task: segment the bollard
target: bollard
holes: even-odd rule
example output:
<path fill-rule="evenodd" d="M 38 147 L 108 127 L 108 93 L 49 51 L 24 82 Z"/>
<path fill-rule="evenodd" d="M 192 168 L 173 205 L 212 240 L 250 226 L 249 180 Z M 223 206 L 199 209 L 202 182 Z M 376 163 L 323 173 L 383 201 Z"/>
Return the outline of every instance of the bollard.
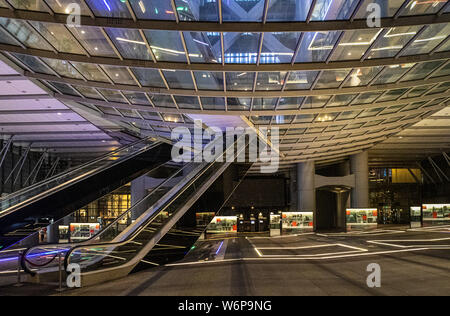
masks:
<path fill-rule="evenodd" d="M 17 273 L 17 283 L 13 285 L 16 287 L 20 287 L 24 285 L 21 282 L 21 263 L 22 251 L 19 251 L 18 256 Z"/>
<path fill-rule="evenodd" d="M 61 252 L 58 252 L 58 266 L 59 282 L 59 286 L 57 290 L 58 292 L 62 292 L 63 291 L 62 284 L 62 257 Z"/>

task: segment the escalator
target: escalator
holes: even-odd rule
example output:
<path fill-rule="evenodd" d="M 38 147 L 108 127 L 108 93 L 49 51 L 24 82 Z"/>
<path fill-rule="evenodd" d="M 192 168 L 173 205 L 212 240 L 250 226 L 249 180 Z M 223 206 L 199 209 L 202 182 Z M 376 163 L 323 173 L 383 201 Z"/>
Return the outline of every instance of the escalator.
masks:
<path fill-rule="evenodd" d="M 125 146 L 92 161 L 46 180 L 11 194 L 0 200 L 0 252 L 6 250 L 31 234 L 68 215 L 95 200 L 119 188 L 171 159 L 171 146 L 154 140 L 150 138 L 146 138 Z"/>
<path fill-rule="evenodd" d="M 177 235 L 179 231 L 175 226 L 179 221 L 218 179 L 232 164 L 231 162 L 223 162 L 221 156 L 212 162 L 190 163 L 183 167 L 185 171 L 175 186 L 169 188 L 158 193 L 154 192 L 144 198 L 145 204 L 151 206 L 140 212 L 138 217 L 126 227 L 121 229 L 113 225 L 107 228 L 98 236 L 89 241 L 69 248 L 58 245 L 39 246 L 28 250 L 22 257 L 22 265 L 27 272 L 34 274 L 54 273 L 59 264 L 57 256 L 62 252 L 66 268 L 73 264 L 78 264 L 81 270 L 82 285 L 84 286 L 122 277 L 139 268 L 141 264 L 149 263 L 145 258 L 150 255 L 152 250 L 165 238 L 171 238 L 171 234 Z M 184 245 L 179 247 L 185 255 L 190 246 L 195 242 L 202 231 L 191 231 L 193 237 Z M 135 205 L 127 212 L 133 212 L 137 209 L 142 209 L 142 205 Z M 240 152 L 246 148 L 235 151 L 237 156 Z"/>

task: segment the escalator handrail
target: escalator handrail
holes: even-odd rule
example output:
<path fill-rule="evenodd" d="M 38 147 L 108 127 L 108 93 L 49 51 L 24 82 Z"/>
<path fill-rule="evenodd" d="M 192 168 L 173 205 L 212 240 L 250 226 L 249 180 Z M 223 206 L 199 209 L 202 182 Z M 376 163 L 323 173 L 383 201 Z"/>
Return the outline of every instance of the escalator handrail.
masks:
<path fill-rule="evenodd" d="M 98 247 L 121 246 L 127 244 L 137 237 L 161 212 L 168 207 L 183 193 L 208 170 L 216 163 L 207 163 L 205 167 L 192 179 L 186 184 L 183 188 L 176 192 L 175 196 L 170 199 L 167 203 L 161 206 L 159 210 L 155 211 L 144 223 L 140 224 L 138 228 L 126 239 L 122 241 L 118 242 L 96 243 L 98 244 L 81 245 L 70 248 L 67 252 L 64 259 L 64 266 L 66 270 L 69 263 L 69 259 L 72 253 L 76 250 L 80 248 L 84 248 L 89 247 L 89 248 Z"/>
<path fill-rule="evenodd" d="M 116 149 L 92 160 L 78 166 L 69 169 L 63 172 L 63 174 L 60 173 L 29 186 L 22 189 L 14 192 L 4 197 L 5 198 L 0 198 L 0 201 L 8 199 L 22 194 L 25 192 L 35 188 L 47 182 L 53 181 L 56 178 L 65 176 L 69 173 L 72 173 L 79 170 L 103 160 L 117 153 L 127 149 L 138 144 L 142 142 L 142 143 L 149 140 L 154 137 L 146 137 L 148 138 L 141 139 Z"/>
<path fill-rule="evenodd" d="M 168 178 L 163 181 L 148 194 L 142 199 L 135 204 L 123 213 L 118 217 L 111 223 L 106 226 L 102 231 L 95 235 L 90 237 L 90 238 L 78 243 L 57 244 L 39 245 L 30 247 L 25 250 L 22 254 L 22 259 L 30 263 L 26 258 L 30 252 L 37 248 L 47 248 L 55 246 L 61 246 L 62 249 L 65 244 L 69 250 L 70 247 L 79 246 L 90 244 L 91 241 L 96 239 L 103 235 L 108 229 L 114 225 L 119 221 L 126 215 L 133 211 L 137 207 L 141 205 L 142 203 L 166 184 L 194 163 L 191 163 L 187 164 L 178 170 L 172 175 Z M 22 260 L 22 266 L 24 270 L 34 276 L 35 272 L 30 270 Z M 50 264 L 54 259 L 43 265 L 44 266 Z M 154 170 L 166 164 L 166 162 L 154 169 Z M 134 223 L 127 227 L 133 227 Z"/>
<path fill-rule="evenodd" d="M 24 207 L 24 206 L 28 205 L 34 201 L 44 198 L 48 196 L 57 190 L 58 191 L 64 188 L 77 183 L 83 179 L 94 175 L 100 172 L 104 169 L 104 166 L 101 166 L 88 172 L 74 179 L 67 181 L 40 193 L 28 199 L 14 205 L 4 210 L 0 211 L 0 218 L 8 215 L 13 212 L 18 208 Z M 119 159 L 108 166 L 108 169 L 117 165 L 118 164 L 130 159 L 141 153 L 144 149 L 146 151 L 152 149 L 161 144 L 160 142 L 155 142 L 147 148 L 137 151 L 129 156 L 126 156 L 126 159 L 124 160 Z M 62 176 L 68 176 L 66 174 Z"/>
<path fill-rule="evenodd" d="M 66 270 L 68 266 L 71 254 L 76 250 L 82 248 L 107 247 L 118 247 L 127 244 L 135 239 L 148 225 L 152 223 L 157 216 L 175 202 L 179 197 L 182 194 L 192 185 L 195 185 L 195 182 L 207 171 L 218 163 L 223 163 L 220 159 L 224 157 L 228 151 L 228 147 L 220 156 L 216 156 L 214 162 L 210 163 L 203 163 L 207 165 L 194 177 L 194 178 L 190 180 L 188 184 L 184 185 L 182 189 L 177 192 L 166 204 L 161 205 L 161 207 L 156 211 L 146 220 L 142 223 L 139 226 L 128 238 L 120 242 L 112 242 L 104 243 L 90 244 L 87 246 L 76 246 L 70 249 L 66 254 L 64 260 L 64 266 Z M 238 149 L 237 155 L 242 151 Z M 207 145 L 214 145 L 214 142 Z M 133 257 L 130 262 L 136 259 Z M 237 143 L 233 143 L 232 147 L 233 146 Z"/>

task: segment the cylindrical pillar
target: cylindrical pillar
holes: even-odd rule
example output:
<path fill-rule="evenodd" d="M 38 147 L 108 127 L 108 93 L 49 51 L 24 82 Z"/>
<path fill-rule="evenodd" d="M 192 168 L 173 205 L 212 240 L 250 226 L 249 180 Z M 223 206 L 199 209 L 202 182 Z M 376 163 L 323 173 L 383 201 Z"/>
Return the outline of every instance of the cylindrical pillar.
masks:
<path fill-rule="evenodd" d="M 316 209 L 315 179 L 315 165 L 314 161 L 309 161 L 302 163 L 297 164 L 297 182 L 298 188 L 297 203 L 299 211 L 315 211 Z"/>
<path fill-rule="evenodd" d="M 351 200 L 351 206 L 354 208 L 365 208 L 369 207 L 369 177 L 368 156 L 368 152 L 367 151 L 351 156 L 351 170 L 355 177 L 355 188 L 352 189 Z"/>

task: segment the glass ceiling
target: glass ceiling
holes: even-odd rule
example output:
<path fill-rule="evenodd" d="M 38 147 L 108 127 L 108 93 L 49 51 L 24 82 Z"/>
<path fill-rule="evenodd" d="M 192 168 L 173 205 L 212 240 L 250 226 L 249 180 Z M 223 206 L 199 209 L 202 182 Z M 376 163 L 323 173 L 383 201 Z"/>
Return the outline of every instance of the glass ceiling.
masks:
<path fill-rule="evenodd" d="M 143 0 L 72 0 L 0 0 L 0 6 L 46 13 L 68 14 L 69 3 L 78 3 L 84 16 L 106 17 L 117 23 L 108 27 L 91 26 L 69 27 L 63 24 L 0 17 L 0 43 L 3 47 L 34 48 L 33 54 L 15 49 L 8 51 L 8 56 L 55 92 L 77 99 L 100 113 L 161 134 L 168 133 L 175 124 L 192 124 L 187 114 L 205 111 L 209 114 L 226 115 L 246 115 L 255 125 L 278 126 L 282 135 L 281 147 L 283 151 L 327 152 L 338 140 L 341 145 L 352 144 L 389 135 L 440 108 L 441 104 L 450 98 L 450 66 L 447 58 L 432 58 L 436 52 L 447 53 L 450 49 L 450 23 L 353 30 L 337 30 L 310 32 L 245 32 L 243 28 L 232 32 L 220 32 L 138 29 L 121 27 L 120 19 L 183 22 L 241 23 L 312 22 L 318 23 L 337 20 L 364 19 L 368 16 L 367 6 L 374 3 L 380 5 L 383 18 L 449 14 L 450 7 L 445 0 L 427 1 L 393 0 L 233 0 L 177 0 L 165 1 Z M 289 65 L 306 65 L 310 63 L 329 64 L 324 70 L 290 71 Z M 226 67 L 236 65 L 256 65 L 256 71 L 228 71 Z M 151 68 L 153 64 L 169 63 L 173 69 Z M 204 65 L 203 71 L 189 70 L 190 63 Z M 407 57 L 411 61 L 392 64 L 392 59 Z M 90 56 L 103 58 L 99 64 L 89 62 Z M 69 53 L 68 57 L 59 59 L 52 53 Z M 224 71 L 212 71 L 212 67 L 224 64 Z M 259 67 L 272 66 L 270 71 L 258 71 Z M 133 61 L 132 66 L 124 66 L 122 60 Z M 418 60 L 416 54 L 427 57 L 424 61 Z M 381 60 L 377 67 L 367 63 Z"/>

